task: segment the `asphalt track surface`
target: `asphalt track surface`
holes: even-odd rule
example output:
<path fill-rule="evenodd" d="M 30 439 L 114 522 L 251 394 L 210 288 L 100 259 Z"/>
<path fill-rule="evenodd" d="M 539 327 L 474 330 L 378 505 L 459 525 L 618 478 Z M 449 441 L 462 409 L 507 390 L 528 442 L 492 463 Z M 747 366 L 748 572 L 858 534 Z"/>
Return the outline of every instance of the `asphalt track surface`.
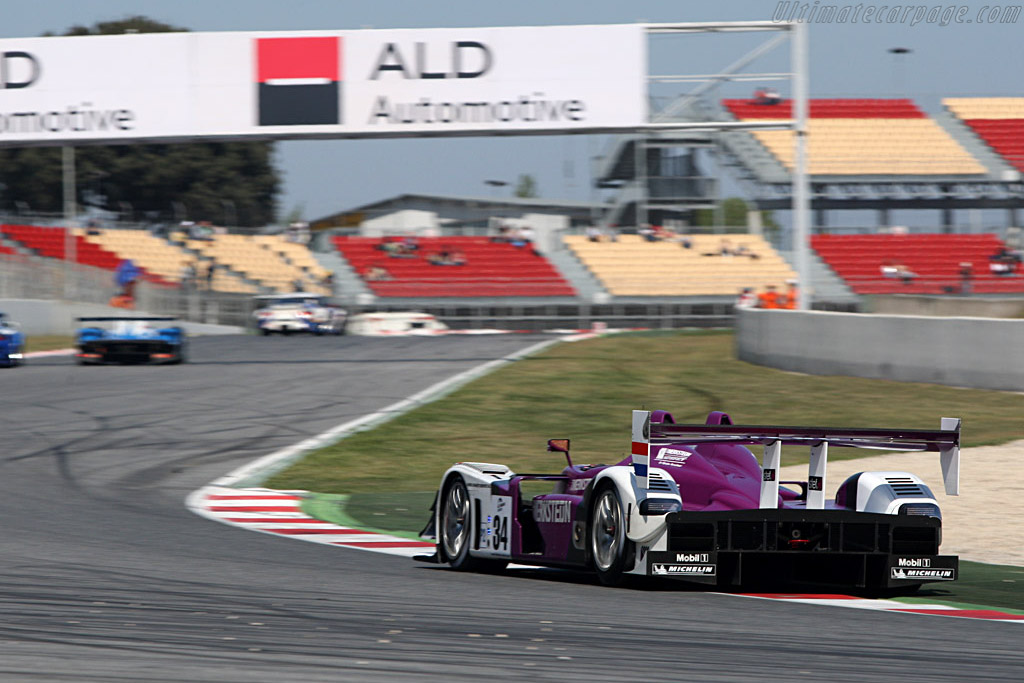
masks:
<path fill-rule="evenodd" d="M 793 604 L 674 589 L 606 589 L 587 576 L 564 572 L 524 571 L 511 576 L 469 575 L 390 556 L 307 543 L 239 530 L 198 517 L 184 508 L 189 492 L 252 459 L 395 402 L 444 378 L 537 342 L 536 336 L 400 338 L 396 339 L 212 337 L 193 340 L 192 363 L 178 367 L 76 367 L 69 358 L 38 359 L 21 369 L 0 371 L 0 404 L 4 422 L 0 465 L 0 681 L 419 681 L 496 680 L 604 681 L 757 680 L 912 681 L 1015 680 L 1024 678 L 1019 625 Z"/>

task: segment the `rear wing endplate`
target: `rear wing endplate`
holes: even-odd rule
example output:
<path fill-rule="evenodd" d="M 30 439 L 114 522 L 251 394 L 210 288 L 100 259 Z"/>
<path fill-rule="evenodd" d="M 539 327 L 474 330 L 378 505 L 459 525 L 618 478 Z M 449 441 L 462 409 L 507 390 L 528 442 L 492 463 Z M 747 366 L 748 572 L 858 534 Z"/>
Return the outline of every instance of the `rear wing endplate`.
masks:
<path fill-rule="evenodd" d="M 694 445 L 711 444 L 763 445 L 764 449 L 761 507 L 777 508 L 778 475 L 782 445 L 799 445 L 810 447 L 807 508 L 820 509 L 824 508 L 825 480 L 829 447 L 847 447 L 906 452 L 938 452 L 946 495 L 959 495 L 960 418 L 942 418 L 939 430 L 802 427 L 765 425 L 729 425 L 650 423 L 650 411 L 633 411 L 632 459 L 639 486 L 647 488 L 650 447 L 674 444 Z"/>

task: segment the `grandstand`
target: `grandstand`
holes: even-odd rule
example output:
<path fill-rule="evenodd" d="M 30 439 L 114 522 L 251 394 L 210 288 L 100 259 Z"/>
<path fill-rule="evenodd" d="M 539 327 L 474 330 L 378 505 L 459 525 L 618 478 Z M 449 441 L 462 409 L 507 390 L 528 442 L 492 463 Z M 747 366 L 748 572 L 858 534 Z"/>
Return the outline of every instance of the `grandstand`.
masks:
<path fill-rule="evenodd" d="M 974 176 L 987 174 L 986 168 L 978 162 L 942 128 L 908 99 L 818 99 L 809 101 L 808 144 L 808 171 L 812 176 L 835 175 L 880 176 Z M 792 102 L 785 100 L 776 105 L 764 105 L 745 100 L 724 100 L 723 105 L 738 120 L 791 118 Z M 790 171 L 793 167 L 793 131 L 753 131 L 752 135 Z"/>
<path fill-rule="evenodd" d="M 783 288 L 787 280 L 795 278 L 796 274 L 790 265 L 759 235 L 689 235 L 690 248 L 684 248 L 679 241 L 648 241 L 637 235 L 622 235 L 615 241 L 592 242 L 583 236 L 567 236 L 564 241 L 581 262 L 595 275 L 611 295 L 632 297 L 643 296 L 734 296 L 745 287 L 761 289 L 769 285 Z M 723 245 L 733 252 L 742 251 L 744 255 L 722 255 Z"/>
<path fill-rule="evenodd" d="M 285 292 L 299 289 L 315 293 L 330 294 L 329 289 L 321 284 L 326 272 L 312 261 L 305 246 L 299 245 L 294 250 L 282 237 L 273 236 L 226 234 L 214 234 L 201 239 L 192 238 L 182 233 L 176 233 L 171 236 L 171 241 L 180 244 L 185 250 L 195 253 L 207 268 L 211 262 L 220 267 L 215 270 L 213 286 L 217 290 L 245 293 L 257 293 L 262 289 L 274 292 Z M 299 250 L 307 252 L 305 256 L 298 256 Z"/>
<path fill-rule="evenodd" d="M 998 98 L 948 98 L 943 100 L 943 105 L 953 114 L 965 123 L 980 139 L 1018 171 L 1024 171 L 1024 97 L 1002 97 Z"/>
<path fill-rule="evenodd" d="M 66 259 L 66 249 L 68 244 L 66 228 L 56 227 L 43 227 L 31 225 L 13 225 L 5 224 L 0 226 L 0 232 L 8 239 L 18 244 L 29 253 L 42 257 L 62 260 Z M 98 244 L 87 240 L 85 232 L 80 229 L 74 229 L 71 235 L 74 241 L 74 258 L 76 263 L 113 271 L 125 257 Z M 170 284 L 158 273 L 150 270 L 140 264 L 143 279 L 160 284 Z"/>
<path fill-rule="evenodd" d="M 120 259 L 130 259 L 137 265 L 147 271 L 153 273 L 168 282 L 180 282 L 183 270 L 186 265 L 196 266 L 196 257 L 169 243 L 165 240 L 146 231 L 138 230 L 95 230 L 86 233 L 83 238 L 86 243 L 90 243 L 116 255 Z"/>
<path fill-rule="evenodd" d="M 990 258 L 1007 247 L 995 234 L 879 234 L 875 235 L 817 235 L 812 238 L 812 247 L 825 262 L 846 281 L 853 291 L 860 295 L 875 294 L 948 294 L 952 293 L 997 294 L 1024 293 L 1024 278 L 1017 274 L 1000 275 L 990 271 Z M 910 270 L 915 277 L 904 279 L 883 276 L 882 266 L 899 262 Z M 967 291 L 963 291 L 964 282 L 961 272 L 964 263 L 969 264 L 971 272 Z"/>
<path fill-rule="evenodd" d="M 527 246 L 517 247 L 509 243 L 492 242 L 488 237 L 470 236 L 425 237 L 418 239 L 419 247 L 416 256 L 409 258 L 393 258 L 380 248 L 384 241 L 379 238 L 335 236 L 332 243 L 356 272 L 362 275 L 372 266 L 383 267 L 393 279 L 385 281 L 368 280 L 365 285 L 376 295 L 382 297 L 542 297 L 575 296 L 576 292 L 550 262 Z M 457 266 L 432 265 L 427 259 L 428 255 L 442 251 L 460 251 L 466 256 L 466 264 Z"/>

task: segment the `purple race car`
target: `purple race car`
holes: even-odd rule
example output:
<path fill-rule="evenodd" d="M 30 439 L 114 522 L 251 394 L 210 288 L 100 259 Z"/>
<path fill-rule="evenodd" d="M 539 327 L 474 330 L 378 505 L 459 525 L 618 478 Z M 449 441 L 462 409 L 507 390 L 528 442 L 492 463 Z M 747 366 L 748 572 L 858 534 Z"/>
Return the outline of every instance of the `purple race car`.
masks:
<path fill-rule="evenodd" d="M 438 539 L 436 555 L 417 559 L 444 563 L 461 570 L 496 570 L 511 562 L 595 571 L 603 584 L 615 585 L 632 575 L 664 577 L 717 586 L 829 585 L 851 589 L 910 592 L 926 582 L 957 579 L 958 557 L 939 555 L 942 516 L 932 492 L 918 476 L 904 472 L 863 472 L 849 477 L 829 500 L 824 496 L 828 447 L 939 452 L 947 495 L 958 495 L 960 419 L 943 417 L 940 430 L 866 429 L 732 425 L 729 415 L 712 411 L 704 425 L 675 424 L 667 411 L 633 411 L 632 456 L 614 465 L 572 465 L 568 439 L 550 439 L 547 450 L 563 452 L 570 464 L 559 474 L 516 474 L 503 464 L 457 463 L 444 474 L 424 536 Z M 781 446 L 799 445 L 811 448 L 807 481 L 779 482 Z M 763 464 L 746 448 L 749 444 L 764 446 Z"/>

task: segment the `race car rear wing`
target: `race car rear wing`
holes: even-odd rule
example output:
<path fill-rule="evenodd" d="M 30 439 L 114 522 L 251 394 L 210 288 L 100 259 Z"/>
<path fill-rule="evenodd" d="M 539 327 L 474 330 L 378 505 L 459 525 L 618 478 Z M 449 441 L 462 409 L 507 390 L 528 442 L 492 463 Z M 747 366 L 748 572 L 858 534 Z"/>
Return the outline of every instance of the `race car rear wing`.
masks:
<path fill-rule="evenodd" d="M 807 509 L 823 509 L 825 498 L 825 481 L 828 446 L 847 447 L 909 452 L 922 451 L 939 453 L 946 495 L 959 495 L 959 454 L 961 422 L 959 418 L 941 418 L 940 430 L 839 428 L 756 425 L 651 423 L 651 412 L 634 410 L 632 424 L 632 461 L 638 484 L 644 489 L 648 488 L 649 447 L 673 444 L 695 445 L 717 443 L 765 446 L 760 503 L 761 508 L 777 507 L 781 445 L 801 445 L 810 447 L 807 504 Z"/>

